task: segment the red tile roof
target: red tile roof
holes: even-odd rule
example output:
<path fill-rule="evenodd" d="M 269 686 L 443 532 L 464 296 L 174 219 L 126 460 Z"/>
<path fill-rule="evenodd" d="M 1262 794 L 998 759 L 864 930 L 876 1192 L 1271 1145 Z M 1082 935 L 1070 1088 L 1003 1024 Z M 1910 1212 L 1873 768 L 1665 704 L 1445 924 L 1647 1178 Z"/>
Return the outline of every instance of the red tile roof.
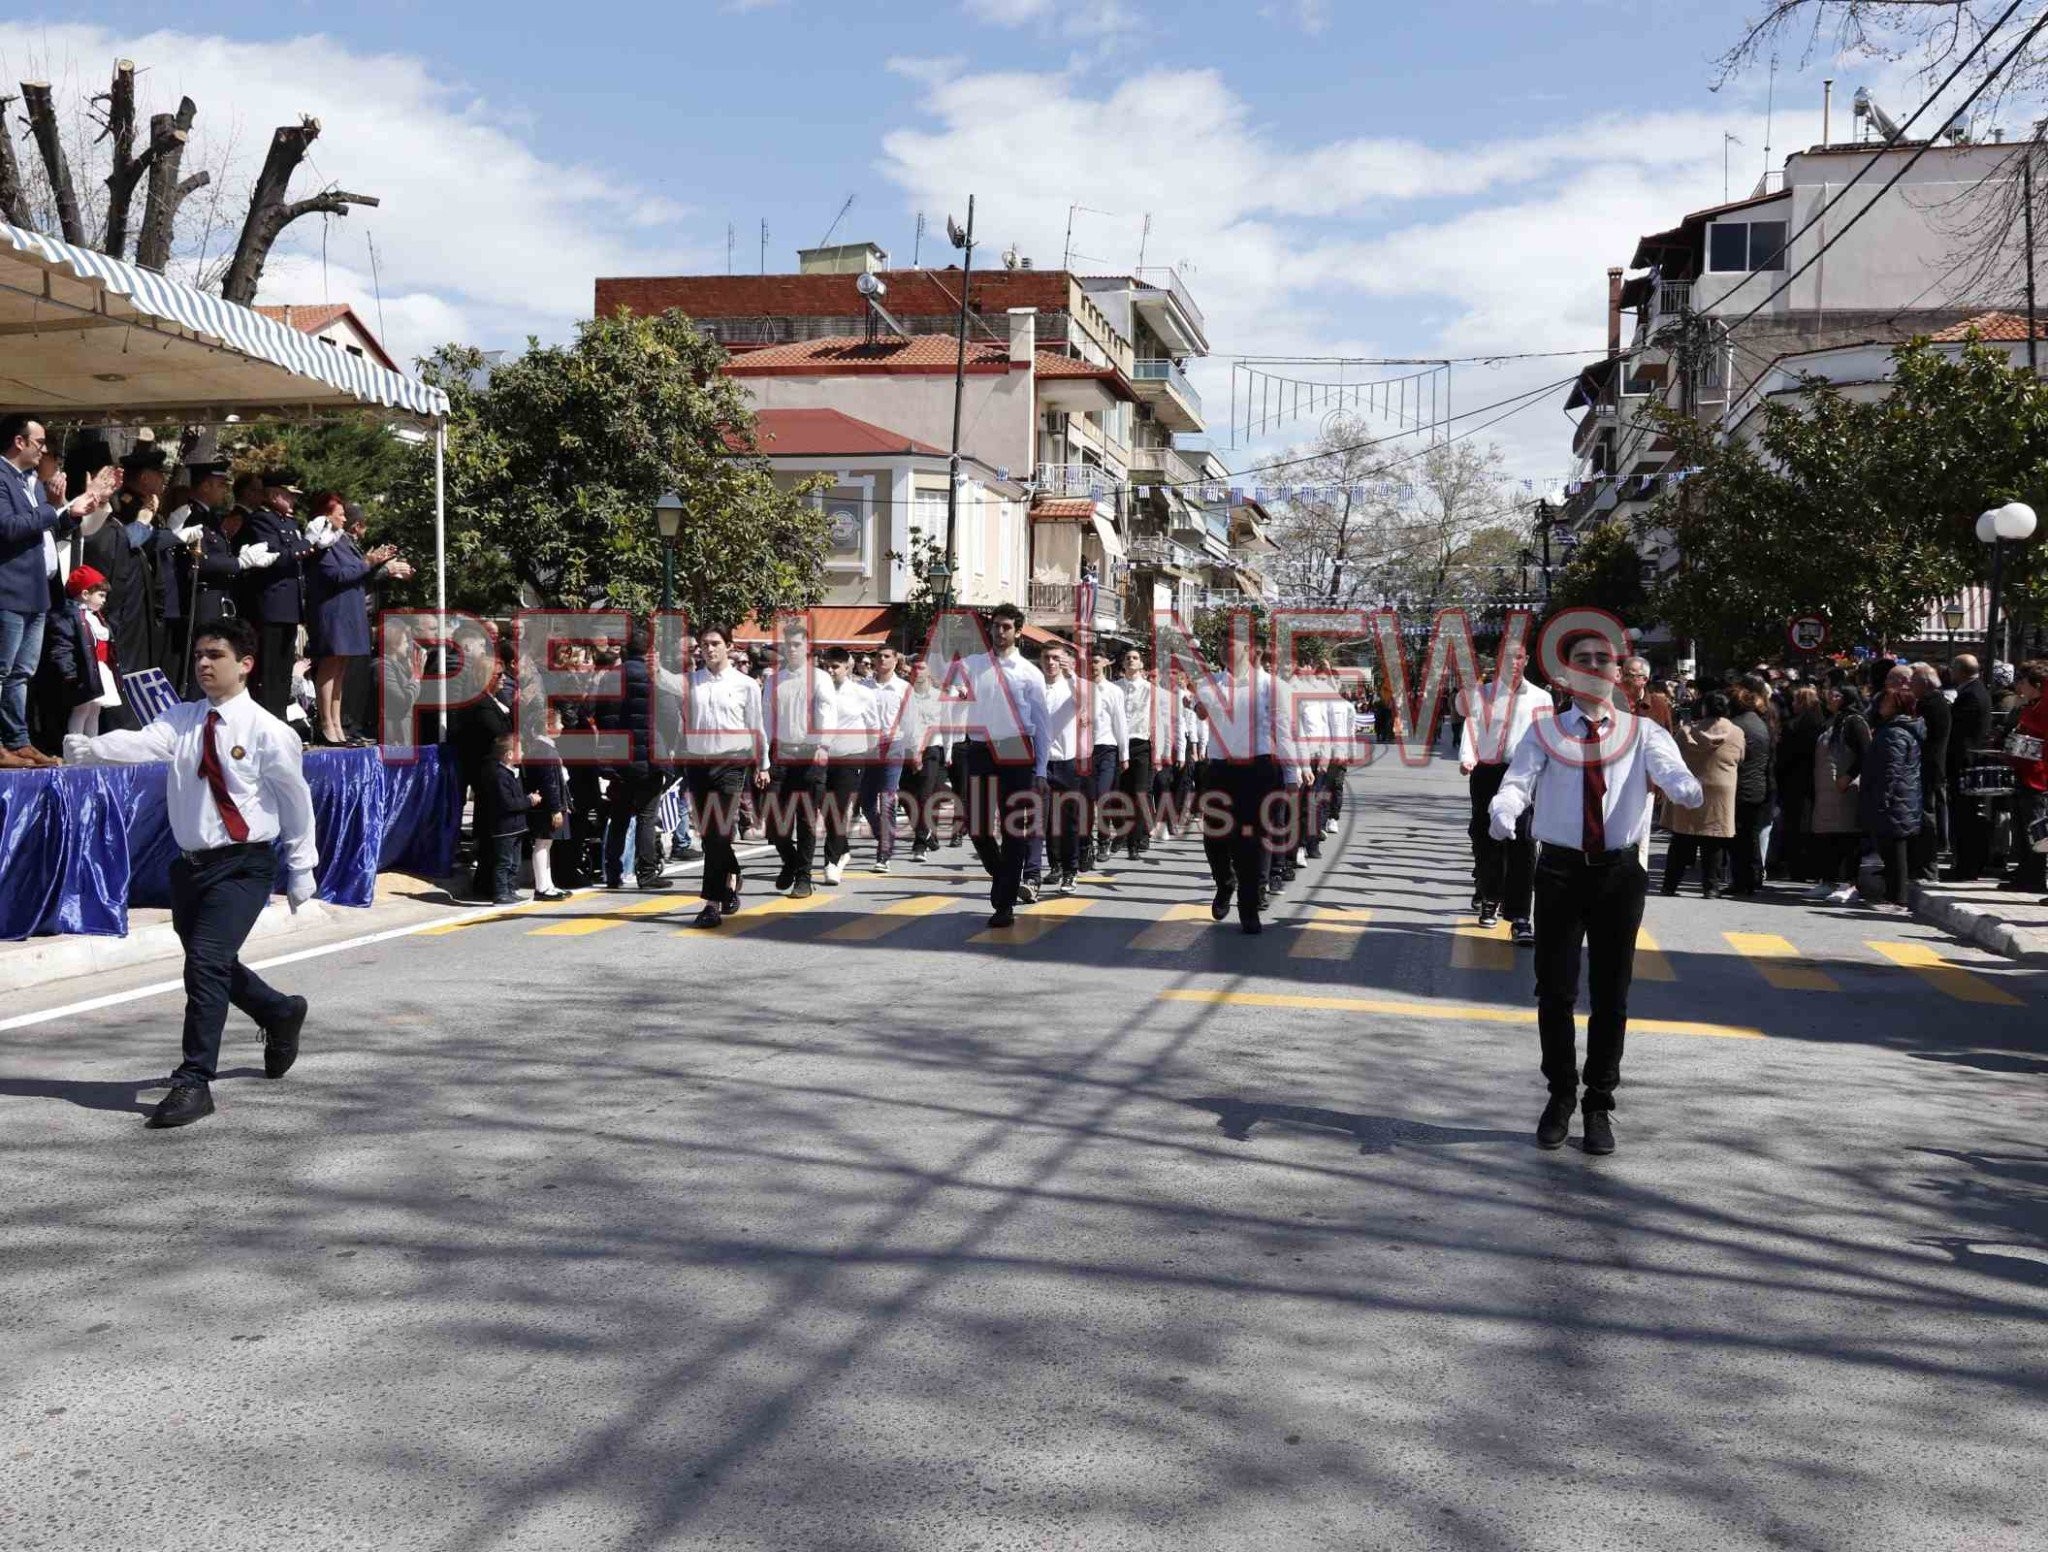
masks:
<path fill-rule="evenodd" d="M 372 331 L 367 327 L 348 304 L 257 304 L 254 310 L 263 316 L 306 334 L 315 335 L 346 317 L 364 339 L 379 365 L 396 372 L 399 368 Z"/>
<path fill-rule="evenodd" d="M 1096 515 L 1096 502 L 1091 498 L 1058 498 L 1042 497 L 1035 500 L 1031 508 L 1031 517 L 1037 521 L 1088 521 Z"/>
<path fill-rule="evenodd" d="M 886 644 L 899 612 L 896 606 L 861 606 L 839 607 L 825 606 L 806 610 L 812 647 L 837 646 L 871 648 Z M 778 644 L 780 636 L 750 616 L 735 629 L 735 642 L 744 645 Z"/>
<path fill-rule="evenodd" d="M 2028 324 L 2024 316 L 2008 312 L 1992 311 L 1940 331 L 1931 336 L 1933 341 L 1942 343 L 1961 342 L 1973 335 L 1988 343 L 2024 343 L 2028 337 Z M 2035 339 L 2048 338 L 2048 320 L 2037 319 L 2034 330 Z"/>
<path fill-rule="evenodd" d="M 857 374 L 947 374 L 957 369 L 958 340 L 946 335 L 914 335 L 870 342 L 859 336 L 829 337 L 750 350 L 732 358 L 723 370 L 734 376 Z M 1035 370 L 1043 379 L 1095 379 L 1120 398 L 1135 400 L 1135 392 L 1117 369 L 1042 349 L 1036 352 Z M 1000 374 L 1014 369 L 1006 342 L 969 341 L 966 354 L 966 372 L 977 375 Z"/>
<path fill-rule="evenodd" d="M 944 450 L 830 408 L 799 409 L 766 409 L 757 413 L 755 433 L 758 450 L 766 456 L 823 457 L 914 454 L 941 457 L 947 456 Z"/>

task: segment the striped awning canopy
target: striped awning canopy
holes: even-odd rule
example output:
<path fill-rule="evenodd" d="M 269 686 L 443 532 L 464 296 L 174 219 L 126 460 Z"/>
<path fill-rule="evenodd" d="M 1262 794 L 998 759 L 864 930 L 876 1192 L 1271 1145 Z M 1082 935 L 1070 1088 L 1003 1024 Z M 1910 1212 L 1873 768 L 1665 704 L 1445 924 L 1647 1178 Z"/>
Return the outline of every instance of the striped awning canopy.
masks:
<path fill-rule="evenodd" d="M 19 410 L 68 421 L 278 415 L 377 407 L 424 421 L 445 416 L 449 402 L 440 390 L 347 353 L 244 307 L 135 266 L 0 222 L 0 412 Z"/>
<path fill-rule="evenodd" d="M 1989 627 L 1989 589 L 1982 585 L 1975 585 L 1965 589 L 1956 597 L 1930 607 L 1921 623 L 1919 640 L 1934 641 L 1982 642 Z M 1950 614 L 1960 610 L 1960 618 L 1951 625 Z"/>

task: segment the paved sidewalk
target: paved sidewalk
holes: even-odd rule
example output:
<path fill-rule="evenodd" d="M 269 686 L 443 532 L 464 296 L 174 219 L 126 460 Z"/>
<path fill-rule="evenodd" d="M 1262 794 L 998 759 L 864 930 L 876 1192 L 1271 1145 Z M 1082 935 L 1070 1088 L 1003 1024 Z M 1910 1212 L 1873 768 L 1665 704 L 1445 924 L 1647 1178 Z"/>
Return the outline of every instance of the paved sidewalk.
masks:
<path fill-rule="evenodd" d="M 2023 961 L 2048 961 L 2048 895 L 2002 891 L 1994 881 L 1913 885 L 1910 897 L 1914 916 L 1992 952 Z"/>

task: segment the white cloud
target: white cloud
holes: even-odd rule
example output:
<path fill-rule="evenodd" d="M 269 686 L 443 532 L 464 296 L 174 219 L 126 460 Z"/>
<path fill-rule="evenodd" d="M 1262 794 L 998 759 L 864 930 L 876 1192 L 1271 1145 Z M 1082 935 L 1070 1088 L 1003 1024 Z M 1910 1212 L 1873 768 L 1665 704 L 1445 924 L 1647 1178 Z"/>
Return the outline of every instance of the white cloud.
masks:
<path fill-rule="evenodd" d="M 885 135 L 882 167 L 915 209 L 958 209 L 976 192 L 982 229 L 1049 268 L 1060 261 L 1071 207 L 1077 270 L 1123 270 L 1135 264 L 1142 236 L 1148 264 L 1183 264 L 1217 353 L 1436 356 L 1557 350 L 1597 352 L 1605 339 L 1606 266 L 1627 263 L 1638 237 L 1721 198 L 1722 130 L 1754 131 L 1741 112 L 1594 116 L 1541 137 L 1443 144 L 1370 136 L 1294 145 L 1259 122 L 1218 71 L 1158 69 L 1100 86 L 1088 72 L 926 75 L 928 123 Z M 1526 472 L 1563 472 L 1569 447 L 1553 401 L 1492 431 Z M 1458 404 L 1469 408 L 1568 374 L 1578 363 L 1565 359 L 1459 370 Z M 1228 414 L 1230 370 L 1215 359 L 1194 369 L 1218 429 Z M 1779 144 L 1801 144 L 1781 111 Z"/>
<path fill-rule="evenodd" d="M 324 127 L 293 187 L 299 194 L 330 184 L 381 197 L 382 205 L 333 222 L 327 231 L 327 295 L 351 301 L 375 328 L 365 232 L 375 235 L 390 350 L 402 362 L 451 337 L 489 346 L 517 346 L 528 332 L 558 337 L 591 309 L 594 276 L 709 266 L 708 257 L 665 238 L 685 212 L 676 202 L 599 170 L 553 161 L 529 147 L 520 125 L 456 83 L 437 78 L 418 58 L 357 53 L 324 36 L 255 43 L 162 31 L 135 36 L 93 26 L 0 24 L 0 78 L 46 75 L 70 102 L 101 87 L 114 58 L 133 58 L 141 67 L 145 113 L 190 94 L 200 109 L 188 171 L 232 158 L 235 198 L 223 203 L 231 229 L 214 243 L 233 242 L 247 182 L 253 178 L 272 127 L 312 113 Z M 287 231 L 265 272 L 263 300 L 319 301 L 322 221 L 310 216 Z"/>
<path fill-rule="evenodd" d="M 1125 0 L 963 0 L 963 11 L 972 18 L 993 25 L 1013 28 L 1029 26 L 1075 38 L 1104 39 L 1133 30 L 1139 19 Z"/>

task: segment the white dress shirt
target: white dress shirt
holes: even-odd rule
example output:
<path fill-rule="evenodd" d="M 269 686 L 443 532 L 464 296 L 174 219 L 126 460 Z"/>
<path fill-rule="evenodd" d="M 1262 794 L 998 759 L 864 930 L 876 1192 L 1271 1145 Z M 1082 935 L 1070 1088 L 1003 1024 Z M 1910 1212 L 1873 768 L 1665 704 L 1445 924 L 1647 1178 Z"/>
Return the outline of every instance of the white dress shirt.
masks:
<path fill-rule="evenodd" d="M 801 753 L 807 756 L 821 745 L 831 725 L 828 703 L 833 693 L 830 678 L 823 668 L 808 665 L 802 668 L 780 668 L 771 673 L 764 697 L 764 713 L 773 756 L 780 761 Z"/>
<path fill-rule="evenodd" d="M 1037 778 L 1044 776 L 1047 757 L 1045 679 L 1038 669 L 1013 648 L 1007 653 L 977 653 L 963 660 L 972 692 L 972 704 L 959 708 L 969 742 L 989 743 L 1000 756 L 1013 759 L 1029 752 Z"/>
<path fill-rule="evenodd" d="M 910 683 L 898 674 L 893 674 L 886 680 L 875 678 L 868 688 L 875 701 L 875 712 L 882 739 L 882 752 L 886 758 L 899 762 L 917 749 L 915 713 L 910 707 Z"/>
<path fill-rule="evenodd" d="M 1047 719 L 1048 761 L 1076 762 L 1078 758 L 1076 737 L 1078 705 L 1076 694 L 1076 681 L 1070 676 L 1055 678 L 1049 676 L 1046 681 L 1045 696 Z"/>
<path fill-rule="evenodd" d="M 312 800 L 302 769 L 303 745 L 298 735 L 244 692 L 216 706 L 205 701 L 176 703 L 141 730 L 108 732 L 88 741 L 84 764 L 170 763 L 165 797 L 173 836 L 182 851 L 196 852 L 234 845 L 207 779 L 199 772 L 208 713 L 220 713 L 215 743 L 226 789 L 246 824 L 248 843 L 286 840 L 286 862 L 291 873 L 311 875 L 318 861 Z"/>
<path fill-rule="evenodd" d="M 1496 829 L 1512 829 L 1524 811 L 1533 808 L 1531 831 L 1536 841 L 1578 850 L 1585 847 L 1584 799 L 1587 761 L 1584 755 L 1589 722 L 1576 702 L 1562 715 L 1543 714 L 1517 747 L 1499 791 L 1490 805 L 1490 818 Z M 1649 831 L 1653 787 L 1679 807 L 1696 808 L 1705 800 L 1701 784 L 1688 769 L 1672 737 L 1650 719 L 1615 710 L 1607 720 L 1595 750 L 1605 775 L 1603 839 L 1607 851 L 1635 847 Z"/>
<path fill-rule="evenodd" d="M 719 674 L 700 668 L 689 675 L 683 750 L 692 758 L 705 761 L 762 763 L 765 759 L 766 744 L 761 686 L 731 663 Z"/>
<path fill-rule="evenodd" d="M 1156 731 L 1152 722 L 1155 703 L 1155 686 L 1141 674 L 1116 681 L 1123 692 L 1129 740 L 1154 742 Z"/>
<path fill-rule="evenodd" d="M 850 676 L 838 686 L 828 685 L 828 691 L 820 709 L 826 726 L 821 740 L 828 752 L 828 758 L 837 761 L 861 761 L 871 759 L 878 748 L 881 730 L 875 692 L 860 680 Z"/>
<path fill-rule="evenodd" d="M 956 736 L 949 726 L 950 707 L 929 678 L 923 688 L 912 690 L 906 698 L 901 736 L 905 752 L 915 751 L 922 755 L 936 748 L 942 760 L 949 757 Z"/>
<path fill-rule="evenodd" d="M 1498 681 L 1480 686 L 1476 706 L 1469 694 L 1464 697 L 1466 716 L 1460 736 L 1459 759 L 1461 764 L 1507 764 L 1537 716 L 1552 710 L 1552 700 L 1548 692 L 1525 681 L 1520 683 L 1506 709 L 1506 731 L 1503 737 L 1498 714 L 1494 710 L 1500 688 Z"/>
<path fill-rule="evenodd" d="M 1132 734 L 1128 700 L 1118 681 L 1090 680 L 1093 734 L 1091 748 L 1115 746 L 1120 763 L 1128 763 L 1130 742 Z"/>
<path fill-rule="evenodd" d="M 1205 720 L 1208 757 L 1229 761 L 1269 756 L 1288 764 L 1293 758 L 1293 741 L 1277 711 L 1277 681 L 1263 669 L 1254 669 L 1243 675 L 1197 676 L 1194 692 L 1198 710 Z"/>

